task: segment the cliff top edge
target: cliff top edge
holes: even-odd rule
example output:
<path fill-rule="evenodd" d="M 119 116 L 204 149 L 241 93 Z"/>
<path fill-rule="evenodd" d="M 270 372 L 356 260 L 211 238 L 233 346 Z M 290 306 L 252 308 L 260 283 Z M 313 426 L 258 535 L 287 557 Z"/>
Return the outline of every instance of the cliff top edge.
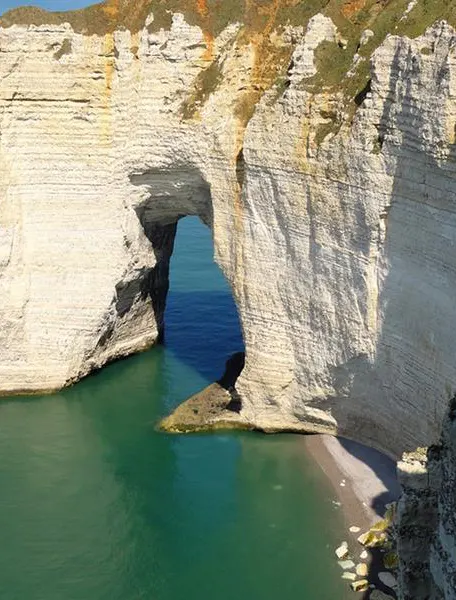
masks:
<path fill-rule="evenodd" d="M 209 34 L 215 36 L 230 23 L 241 22 L 248 31 L 261 34 L 289 25 L 305 26 L 311 17 L 318 13 L 322 13 L 330 17 L 344 36 L 349 40 L 356 37 L 360 30 L 370 28 L 384 38 L 387 33 L 404 33 L 414 37 L 424 32 L 427 27 L 437 20 L 444 19 L 456 26 L 456 0 L 419 0 L 415 2 L 408 0 L 106 0 L 83 9 L 65 12 L 51 12 L 35 7 L 21 7 L 6 12 L 0 19 L 0 26 L 5 28 L 14 25 L 56 25 L 68 22 L 77 33 L 104 35 L 123 28 L 136 32 L 144 27 L 147 18 L 152 12 L 154 17 L 149 30 L 169 29 L 173 13 L 181 12 L 190 24 L 199 26 Z"/>

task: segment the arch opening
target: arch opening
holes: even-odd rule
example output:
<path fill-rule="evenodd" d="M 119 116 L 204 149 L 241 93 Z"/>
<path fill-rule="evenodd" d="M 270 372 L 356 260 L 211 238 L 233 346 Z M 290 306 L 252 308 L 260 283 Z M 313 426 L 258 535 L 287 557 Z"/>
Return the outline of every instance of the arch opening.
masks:
<path fill-rule="evenodd" d="M 186 168 L 163 171 L 151 171 L 131 176 L 131 182 L 143 189 L 143 199 L 134 209 L 146 237 L 152 246 L 156 262 L 144 286 L 151 298 L 160 341 L 178 358 L 197 371 L 206 381 L 224 392 L 216 396 L 229 411 L 240 413 L 241 401 L 235 387 L 236 381 L 244 366 L 244 344 L 238 312 L 230 285 L 214 259 L 214 248 L 212 236 L 214 218 L 210 186 L 198 171 Z M 203 396 L 203 402 L 210 404 L 213 394 Z"/>

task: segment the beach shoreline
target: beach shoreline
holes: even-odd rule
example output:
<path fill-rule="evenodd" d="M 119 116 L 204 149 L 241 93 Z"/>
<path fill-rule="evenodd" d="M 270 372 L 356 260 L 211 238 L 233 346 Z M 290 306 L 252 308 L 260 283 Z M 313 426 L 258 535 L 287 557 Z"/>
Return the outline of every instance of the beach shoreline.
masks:
<path fill-rule="evenodd" d="M 362 529 L 367 529 L 382 518 L 386 511 L 386 505 L 397 500 L 399 495 L 399 487 L 396 475 L 396 465 L 393 460 L 375 450 L 354 442 L 327 435 L 312 435 L 305 437 L 304 442 L 307 450 L 317 463 L 328 478 L 343 508 L 345 519 L 353 526 L 358 526 Z"/>
<path fill-rule="evenodd" d="M 394 591 L 383 583 L 378 575 L 385 571 L 382 550 L 377 548 L 365 549 L 357 540 L 360 534 L 365 532 L 384 517 L 388 504 L 397 501 L 399 494 L 395 462 L 379 452 L 351 441 L 326 435 L 309 435 L 304 438 L 305 448 L 326 476 L 334 492 L 343 515 L 344 527 L 344 537 L 339 543 L 347 542 L 350 556 L 354 563 L 366 562 L 369 567 L 369 574 L 367 578 L 371 587 L 361 598 L 369 598 L 372 590 L 375 589 L 386 594 L 385 598 L 395 598 Z M 363 554 L 367 549 L 367 557 L 362 558 Z"/>

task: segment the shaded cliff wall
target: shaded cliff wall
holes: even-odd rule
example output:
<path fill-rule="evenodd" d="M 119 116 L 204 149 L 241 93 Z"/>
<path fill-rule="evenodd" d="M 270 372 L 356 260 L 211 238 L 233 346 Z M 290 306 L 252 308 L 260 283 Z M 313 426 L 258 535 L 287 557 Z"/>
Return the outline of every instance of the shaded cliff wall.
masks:
<path fill-rule="evenodd" d="M 449 600 L 456 597 L 456 400 L 453 400 L 449 416 L 445 421 L 441 445 L 435 449 L 431 449 L 431 456 L 436 469 L 440 469 L 440 486 L 438 490 L 438 522 L 430 551 L 430 568 L 432 579 L 435 584 L 435 598 L 441 597 Z"/>
<path fill-rule="evenodd" d="M 398 476 L 402 491 L 397 510 L 397 542 L 400 565 L 399 574 L 399 587 L 402 600 L 427 600 L 441 598 L 433 580 L 430 569 L 430 555 L 431 547 L 439 521 L 438 496 L 440 485 L 440 465 L 427 456 L 427 449 L 421 449 L 413 453 L 405 454 L 398 464 Z"/>
<path fill-rule="evenodd" d="M 399 456 L 403 450 L 437 441 L 443 413 L 456 388 L 456 368 L 447 358 L 456 351 L 451 324 L 456 322 L 456 255 L 452 250 L 456 237 L 454 137 L 456 118 L 455 87 L 455 31 L 441 20 L 417 38 L 373 33 L 354 27 L 357 14 L 324 13 L 276 29 L 271 18 L 260 32 L 229 21 L 213 34 L 176 12 L 165 25 L 155 24 L 152 12 L 136 30 L 111 28 L 99 34 L 60 20 L 52 25 L 0 22 L 0 324 L 0 389 L 3 393 L 55 389 L 77 379 L 112 359 L 151 345 L 159 337 L 175 223 L 181 215 L 196 214 L 212 227 L 216 258 L 231 285 L 241 319 L 246 347 L 246 365 L 237 384 L 244 421 L 262 429 L 336 432 Z"/>
<path fill-rule="evenodd" d="M 406 454 L 398 465 L 399 480 L 402 487 L 402 494 L 399 504 L 397 529 L 398 535 L 398 548 L 400 560 L 399 580 L 401 593 L 400 598 L 404 600 L 451 600 L 456 597 L 456 401 L 453 399 L 449 414 L 444 422 L 442 437 L 439 444 L 413 453 Z"/>

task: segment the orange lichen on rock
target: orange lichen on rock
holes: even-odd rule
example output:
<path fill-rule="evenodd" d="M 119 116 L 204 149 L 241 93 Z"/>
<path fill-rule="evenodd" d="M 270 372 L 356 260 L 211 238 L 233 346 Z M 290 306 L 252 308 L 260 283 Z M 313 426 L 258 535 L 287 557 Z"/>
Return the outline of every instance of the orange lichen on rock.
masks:
<path fill-rule="evenodd" d="M 102 4 L 102 9 L 105 14 L 108 18 L 109 19 L 113 20 L 117 20 L 119 15 L 120 4 L 120 0 L 108 0 L 103 6 Z"/>
<path fill-rule="evenodd" d="M 367 0 L 346 0 L 343 5 L 341 10 L 344 17 L 349 19 L 361 10 L 364 9 L 367 3 Z"/>
<path fill-rule="evenodd" d="M 213 60 L 214 48 L 214 40 L 213 27 L 211 21 L 211 15 L 207 4 L 207 0 L 196 0 L 197 11 L 202 21 L 202 29 L 206 45 L 206 49 L 202 56 L 202 60 L 207 61 Z"/>
<path fill-rule="evenodd" d="M 206 0 L 197 0 L 197 8 L 198 12 L 202 18 L 207 18 L 209 11 Z"/>

